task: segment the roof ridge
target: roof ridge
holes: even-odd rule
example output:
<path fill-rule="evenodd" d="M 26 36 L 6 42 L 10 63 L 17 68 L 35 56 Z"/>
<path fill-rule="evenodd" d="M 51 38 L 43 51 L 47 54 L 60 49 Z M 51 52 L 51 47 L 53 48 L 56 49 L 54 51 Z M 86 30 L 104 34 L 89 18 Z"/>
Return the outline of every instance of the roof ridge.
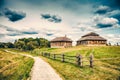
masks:
<path fill-rule="evenodd" d="M 52 41 L 73 41 L 71 39 L 65 36 L 63 37 L 57 37 L 51 40 Z"/>
<path fill-rule="evenodd" d="M 87 34 L 82 36 L 82 37 L 91 36 L 98 36 L 100 35 L 94 32 L 91 32 Z"/>

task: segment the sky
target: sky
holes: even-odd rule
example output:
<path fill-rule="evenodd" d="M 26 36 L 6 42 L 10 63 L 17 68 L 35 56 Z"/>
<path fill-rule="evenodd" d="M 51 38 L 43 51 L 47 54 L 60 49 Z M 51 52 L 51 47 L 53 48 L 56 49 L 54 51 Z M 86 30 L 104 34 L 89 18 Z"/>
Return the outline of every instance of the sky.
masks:
<path fill-rule="evenodd" d="M 0 0 L 0 42 L 13 42 L 17 39 L 22 38 L 27 38 L 31 37 L 36 38 L 36 37 L 41 38 L 45 38 L 49 40 L 51 40 L 56 37 L 61 37 L 66 35 L 73 40 L 73 45 L 75 45 L 77 40 L 81 38 L 81 36 L 91 32 L 99 33 L 98 34 L 106 39 L 107 39 L 108 44 L 110 42 L 113 44 L 119 43 L 120 45 L 120 1 L 118 0 Z"/>

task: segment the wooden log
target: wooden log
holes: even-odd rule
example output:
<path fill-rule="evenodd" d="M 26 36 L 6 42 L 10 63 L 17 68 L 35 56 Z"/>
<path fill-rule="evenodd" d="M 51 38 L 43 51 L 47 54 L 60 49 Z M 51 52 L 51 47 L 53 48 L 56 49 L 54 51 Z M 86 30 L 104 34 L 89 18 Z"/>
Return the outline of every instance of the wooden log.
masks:
<path fill-rule="evenodd" d="M 47 53 L 45 51 L 44 55 L 46 58 Z"/>
<path fill-rule="evenodd" d="M 82 57 L 79 53 L 76 57 L 77 61 L 77 65 L 81 66 L 82 68 Z"/>
<path fill-rule="evenodd" d="M 44 51 L 43 53 L 43 57 L 45 55 Z"/>
<path fill-rule="evenodd" d="M 48 57 L 50 58 L 50 53 L 48 53 Z"/>
<path fill-rule="evenodd" d="M 90 67 L 93 68 L 93 54 L 91 54 L 90 57 L 90 62 L 89 60 L 90 64 Z"/>
<path fill-rule="evenodd" d="M 47 54 L 45 51 L 45 56 L 46 58 Z"/>
<path fill-rule="evenodd" d="M 63 53 L 62 55 L 61 59 L 62 57 L 61 61 L 64 62 L 65 62 L 65 55 Z"/>
<path fill-rule="evenodd" d="M 56 54 L 53 54 L 53 59 L 56 59 Z"/>
<path fill-rule="evenodd" d="M 43 57 L 43 52 L 41 54 Z"/>
<path fill-rule="evenodd" d="M 46 57 L 50 56 L 49 55 L 49 53 L 46 53 Z"/>
<path fill-rule="evenodd" d="M 77 53 L 76 58 L 76 64 L 79 65 L 79 55 Z"/>
<path fill-rule="evenodd" d="M 80 63 L 81 68 L 83 66 L 82 63 L 82 55 L 80 55 L 79 57 L 80 59 L 79 61 Z"/>

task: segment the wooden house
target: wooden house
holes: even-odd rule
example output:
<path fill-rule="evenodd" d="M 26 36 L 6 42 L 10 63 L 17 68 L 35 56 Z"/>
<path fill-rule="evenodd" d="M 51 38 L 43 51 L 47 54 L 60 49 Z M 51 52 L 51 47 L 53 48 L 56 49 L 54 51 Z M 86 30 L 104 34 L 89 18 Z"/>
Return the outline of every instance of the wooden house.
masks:
<path fill-rule="evenodd" d="M 92 32 L 90 33 L 89 33 L 83 36 L 77 41 L 77 45 L 82 45 L 95 46 L 93 45 L 97 46 L 98 45 L 99 46 L 100 45 L 104 46 L 102 45 L 106 45 L 107 41 L 107 40 L 100 36 L 99 35 L 99 34 Z"/>
<path fill-rule="evenodd" d="M 50 44 L 51 48 L 65 48 L 73 46 L 72 45 L 72 40 L 66 36 L 62 37 L 57 37 L 50 41 Z"/>

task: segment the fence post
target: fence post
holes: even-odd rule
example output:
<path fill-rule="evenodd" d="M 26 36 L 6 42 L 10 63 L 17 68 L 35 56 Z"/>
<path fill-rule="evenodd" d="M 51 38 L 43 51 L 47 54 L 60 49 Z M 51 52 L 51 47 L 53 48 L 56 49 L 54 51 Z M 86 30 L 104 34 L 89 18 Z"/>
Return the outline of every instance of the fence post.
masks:
<path fill-rule="evenodd" d="M 47 51 L 45 54 L 45 57 L 47 57 Z"/>
<path fill-rule="evenodd" d="M 79 55 L 76 55 L 76 62 L 78 66 L 79 64 Z"/>
<path fill-rule="evenodd" d="M 41 54 L 43 57 L 43 52 Z"/>
<path fill-rule="evenodd" d="M 46 57 L 48 57 L 48 53 L 46 53 Z"/>
<path fill-rule="evenodd" d="M 93 68 L 93 54 L 91 54 L 90 57 L 90 67 Z"/>
<path fill-rule="evenodd" d="M 43 51 L 43 57 L 45 53 Z"/>
<path fill-rule="evenodd" d="M 80 54 L 76 56 L 77 60 L 77 65 L 81 66 L 82 68 L 82 56 Z"/>
<path fill-rule="evenodd" d="M 48 57 L 50 58 L 50 53 L 48 53 Z"/>
<path fill-rule="evenodd" d="M 80 59 L 79 63 L 80 61 L 80 65 L 82 68 L 82 55 L 79 56 Z"/>
<path fill-rule="evenodd" d="M 56 57 L 55 53 L 54 55 L 53 53 L 53 59 L 57 58 Z"/>
<path fill-rule="evenodd" d="M 64 62 L 65 62 L 65 58 L 63 57 L 66 55 L 62 54 L 62 55 L 61 59 L 62 57 L 61 61 Z"/>
<path fill-rule="evenodd" d="M 45 58 L 46 56 L 46 51 L 44 54 Z"/>

